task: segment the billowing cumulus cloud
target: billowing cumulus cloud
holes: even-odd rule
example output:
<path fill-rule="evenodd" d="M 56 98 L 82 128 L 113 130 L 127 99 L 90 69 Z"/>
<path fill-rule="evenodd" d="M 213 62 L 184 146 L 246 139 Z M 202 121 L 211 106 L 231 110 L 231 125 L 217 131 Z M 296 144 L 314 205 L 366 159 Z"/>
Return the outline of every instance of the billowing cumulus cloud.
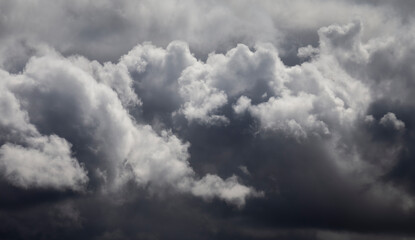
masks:
<path fill-rule="evenodd" d="M 62 1 L 48 3 L 42 0 L 6 1 L 0 2 L 0 193 L 0 239 L 385 239 L 415 239 L 414 222 L 415 216 L 414 109 L 415 49 L 414 38 L 415 20 L 411 14 L 415 6 L 408 1 L 325 1 L 193 1 Z"/>
<path fill-rule="evenodd" d="M 57 187 L 73 184 L 75 189 L 87 178 L 76 160 L 71 158 L 70 145 L 65 139 L 78 142 L 81 137 L 85 142 L 87 150 L 96 158 L 96 163 L 89 163 L 89 159 L 82 160 L 90 171 L 98 170 L 112 188 L 131 179 L 141 186 L 146 185 L 157 187 L 171 186 L 185 192 L 194 192 L 196 196 L 219 197 L 242 206 L 247 196 L 256 192 L 251 188 L 240 185 L 235 177 L 225 181 L 216 176 L 210 176 L 205 179 L 197 180 L 193 171 L 188 162 L 188 143 L 184 143 L 166 129 L 157 134 L 150 125 L 137 122 L 129 113 L 125 106 L 140 107 L 141 102 L 132 88 L 132 81 L 128 68 L 134 67 L 134 71 L 139 70 L 141 52 L 136 57 L 133 63 L 129 62 L 132 54 L 127 55 L 118 65 L 108 63 L 103 66 L 96 62 L 91 62 L 81 57 L 64 58 L 52 50 L 43 56 L 32 57 L 21 74 L 10 76 L 4 81 L 10 85 L 11 91 L 7 92 L 12 100 L 23 102 L 24 112 L 11 104 L 11 109 L 4 109 L 27 125 L 20 128 L 34 128 L 30 121 L 44 131 L 56 133 L 64 138 L 53 135 L 48 138 L 26 139 L 29 149 L 13 145 L 7 139 L 1 150 L 6 179 L 19 186 Z M 170 57 L 163 54 L 163 50 L 159 50 L 162 57 Z M 5 124 L 10 124 L 7 118 Z M 144 48 L 149 46 L 137 46 Z"/>
<path fill-rule="evenodd" d="M 88 179 L 85 169 L 72 157 L 71 144 L 56 135 L 45 136 L 40 134 L 34 125 L 29 122 L 29 117 L 27 112 L 23 110 L 19 101 L 12 92 L 10 88 L 13 88 L 12 76 L 5 72 L 1 72 L 2 76 L 1 85 L 0 109 L 2 117 L 0 124 L 1 133 L 0 140 L 2 144 L 0 148 L 0 168 L 3 176 L 14 185 L 25 188 L 35 187 L 46 188 L 82 190 Z"/>
<path fill-rule="evenodd" d="M 397 118 L 395 114 L 389 112 L 383 116 L 380 120 L 380 124 L 386 127 L 391 127 L 397 130 L 401 130 L 405 128 L 405 123 L 398 119 Z"/>
<path fill-rule="evenodd" d="M 75 159 L 71 158 L 68 144 L 65 140 L 53 135 L 47 138 L 45 137 L 34 139 L 28 139 L 28 143 L 30 147 L 26 148 L 21 146 L 7 143 L 3 145 L 0 150 L 1 156 L 1 164 L 4 169 L 4 175 L 12 184 L 26 188 L 32 187 L 70 188 L 78 191 L 87 180 L 86 173 Z"/>

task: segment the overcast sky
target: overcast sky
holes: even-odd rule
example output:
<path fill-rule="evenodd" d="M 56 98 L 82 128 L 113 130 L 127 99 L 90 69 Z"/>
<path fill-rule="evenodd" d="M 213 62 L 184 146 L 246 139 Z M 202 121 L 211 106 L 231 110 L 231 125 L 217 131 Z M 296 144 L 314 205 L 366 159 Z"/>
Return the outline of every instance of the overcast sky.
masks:
<path fill-rule="evenodd" d="M 415 239 L 415 47 L 415 1 L 351 0 L 269 0 L 200 1 L 192 0 L 55 0 L 0 0 L 0 239 L 94 239 L 99 240 L 158 239 L 228 239 L 335 240 Z"/>

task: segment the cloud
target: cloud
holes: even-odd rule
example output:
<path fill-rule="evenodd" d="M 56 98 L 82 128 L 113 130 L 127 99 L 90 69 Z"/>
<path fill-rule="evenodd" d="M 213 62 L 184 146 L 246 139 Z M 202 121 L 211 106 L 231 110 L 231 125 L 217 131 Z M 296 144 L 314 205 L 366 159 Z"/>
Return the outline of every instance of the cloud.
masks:
<path fill-rule="evenodd" d="M 27 144 L 31 147 L 23 147 L 18 145 L 7 143 L 1 146 L 0 151 L 1 167 L 4 171 L 3 176 L 14 185 L 25 188 L 29 188 L 33 187 L 37 188 L 70 189 L 78 191 L 83 189 L 88 179 L 85 171 L 74 158 L 71 157 L 70 146 L 65 140 L 54 135 L 48 137 L 32 138 L 27 139 Z"/>
<path fill-rule="evenodd" d="M 305 46 L 307 47 L 302 47 L 298 49 L 298 51 L 297 56 L 301 58 L 306 58 L 311 57 L 319 53 L 319 49 L 315 48 L 310 45 Z"/>
<path fill-rule="evenodd" d="M 76 142 L 83 138 L 89 150 L 96 158 L 95 163 L 89 159 L 82 159 L 83 163 L 92 172 L 97 170 L 106 172 L 110 190 L 132 179 L 140 186 L 162 187 L 169 186 L 184 192 L 194 193 L 198 196 L 216 196 L 232 203 L 243 205 L 246 197 L 255 191 L 251 188 L 239 184 L 235 178 L 225 181 L 214 175 L 216 185 L 213 192 L 194 191 L 192 185 L 196 183 L 197 189 L 212 188 L 213 181 L 198 180 L 188 161 L 189 155 L 187 151 L 189 144 L 181 141 L 170 132 L 164 130 L 158 135 L 150 125 L 135 122 L 126 107 L 140 107 L 141 102 L 132 87 L 132 80 L 128 69 L 134 67 L 133 72 L 139 68 L 141 53 L 140 47 L 144 48 L 156 49 L 147 45 L 138 47 L 127 55 L 116 65 L 109 63 L 102 65 L 96 62 L 91 62 L 82 57 L 64 58 L 55 52 L 31 59 L 26 66 L 24 72 L 10 78 L 13 96 L 23 102 L 27 114 L 19 117 L 32 122 L 43 131 L 56 133 L 62 137 Z M 78 188 L 78 182 L 85 184 L 85 174 L 75 160 L 71 157 L 60 157 L 60 154 L 70 156 L 70 144 L 64 139 L 53 135 L 48 138 L 40 138 L 35 141 L 30 139 L 25 142 L 34 149 L 26 149 L 7 143 L 1 147 L 2 158 L 5 163 L 6 177 L 17 185 L 23 187 L 38 186 L 47 187 L 74 184 L 74 188 Z M 171 44 L 167 51 L 176 52 L 180 55 L 189 50 L 179 44 Z M 33 157 L 33 165 L 26 170 L 25 162 L 29 161 L 29 156 Z M 162 57 L 171 58 L 171 54 L 163 55 L 165 50 L 159 50 Z M 5 109 L 13 114 L 19 114 L 16 109 Z M 50 183 L 61 177 L 63 183 Z M 157 56 L 150 55 L 150 61 L 157 61 Z M 44 168 L 48 168 L 47 174 L 41 175 Z M 174 66 L 169 65 L 165 67 L 174 69 Z M 78 177 L 80 170 L 84 175 Z M 243 190 L 235 192 L 235 188 Z M 134 53 L 136 58 L 131 58 Z"/>
<path fill-rule="evenodd" d="M 396 130 L 401 130 L 405 128 L 405 123 L 398 119 L 397 118 L 395 114 L 390 112 L 386 114 L 380 119 L 379 123 L 384 126 L 387 127 L 391 126 L 392 127 Z"/>
<path fill-rule="evenodd" d="M 391 238 L 413 237 L 415 179 L 414 84 L 415 72 L 413 66 L 415 58 L 413 4 L 400 0 L 391 4 L 385 1 L 267 1 L 159 1 L 59 1 L 48 3 L 42 0 L 24 1 L 5 1 L 0 2 L 0 192 L 0 239 L 96 239 L 109 238 L 132 239 L 265 239 Z"/>
<path fill-rule="evenodd" d="M 236 176 L 232 176 L 224 181 L 217 176 L 213 175 L 207 175 L 199 181 L 195 183 L 191 190 L 194 195 L 199 196 L 210 199 L 216 196 L 219 196 L 229 202 L 234 203 L 238 206 L 241 207 L 245 205 L 245 199 L 240 197 L 242 195 L 264 196 L 264 192 L 256 192 L 249 188 L 245 186 L 239 184 Z"/>
<path fill-rule="evenodd" d="M 35 126 L 30 123 L 28 113 L 23 110 L 19 101 L 11 90 L 14 81 L 13 77 L 2 71 L 2 79 L 0 85 L 1 96 L 0 99 L 0 111 L 2 115 L 0 126 L 1 133 L 0 140 L 2 144 L 0 148 L 0 170 L 5 178 L 14 185 L 25 188 L 51 188 L 59 190 L 69 189 L 77 191 L 83 190 L 88 180 L 87 174 L 85 170 L 72 155 L 70 143 L 54 134 L 47 136 L 41 135 Z"/>
<path fill-rule="evenodd" d="M 124 0 L 115 2 L 108 0 L 92 3 L 78 0 L 69 4 L 65 1 L 60 0 L 50 4 L 44 1 L 8 1 L 1 2 L 2 23 L 0 28 L 4 33 L 0 38 L 1 43 L 13 42 L 17 39 L 26 39 L 45 42 L 64 54 L 81 54 L 91 59 L 98 59 L 102 62 L 110 60 L 115 61 L 138 43 L 150 41 L 156 45 L 166 47 L 171 41 L 180 40 L 187 42 L 198 55 L 205 56 L 211 52 L 226 52 L 239 42 L 252 47 L 258 42 L 270 42 L 279 47 L 289 59 L 297 53 L 297 48 L 313 43 L 317 44 L 318 39 L 315 33 L 320 27 L 336 23 L 345 24 L 354 16 L 361 16 L 365 20 L 367 31 L 367 38 L 384 34 L 400 25 L 401 11 L 408 12 L 408 3 L 401 1 L 391 7 L 389 3 L 374 4 L 370 1 L 343 1 L 329 2 L 322 0 L 323 8 L 315 10 L 315 4 L 304 0 L 282 1 L 276 5 L 273 1 L 262 1 L 258 2 L 249 0 L 224 2 L 219 0 L 200 4 L 198 1 L 188 0 L 179 3 L 175 0 L 155 1 L 142 0 L 133 2 Z M 16 60 L 25 58 L 11 58 Z"/>
<path fill-rule="evenodd" d="M 183 99 L 185 99 L 185 103 L 179 111 L 181 113 L 185 116 L 188 121 L 198 120 L 200 122 L 206 124 L 226 124 L 230 121 L 225 117 L 221 115 L 216 115 L 212 113 L 214 111 L 227 103 L 227 97 L 224 92 L 210 86 L 209 79 L 204 80 L 205 76 L 209 74 L 208 70 L 204 70 L 204 65 L 200 64 L 201 65 L 189 67 L 179 79 L 180 89 L 179 91 Z M 200 80 L 195 80 L 200 78 Z"/>

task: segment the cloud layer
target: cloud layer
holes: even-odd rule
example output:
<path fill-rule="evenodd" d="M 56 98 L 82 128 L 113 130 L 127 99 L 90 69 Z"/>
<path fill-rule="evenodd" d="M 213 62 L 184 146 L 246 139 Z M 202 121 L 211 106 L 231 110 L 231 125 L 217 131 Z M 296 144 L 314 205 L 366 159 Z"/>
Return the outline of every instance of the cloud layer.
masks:
<path fill-rule="evenodd" d="M 409 10 L 415 7 L 410 1 L 397 1 L 393 5 L 385 1 L 265 1 L 134 1 L 57 1 L 53 3 L 30 1 L 2 1 L 0 5 L 0 189 L 0 238 L 11 239 L 339 239 L 410 239 L 415 236 L 413 223 L 415 218 L 414 110 L 415 68 L 414 20 Z"/>

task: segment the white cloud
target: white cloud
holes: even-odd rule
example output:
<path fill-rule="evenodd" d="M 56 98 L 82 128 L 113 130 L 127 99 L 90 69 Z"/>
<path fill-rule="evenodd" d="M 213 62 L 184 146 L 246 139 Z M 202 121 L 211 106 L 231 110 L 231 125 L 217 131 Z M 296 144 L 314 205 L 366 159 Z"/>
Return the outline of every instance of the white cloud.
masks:
<path fill-rule="evenodd" d="M 280 130 L 296 138 L 304 138 L 308 136 L 308 133 L 322 134 L 322 135 L 330 133 L 325 123 L 315 118 L 317 117 L 311 113 L 315 96 L 306 94 L 301 94 L 297 97 L 289 96 L 283 97 L 279 99 L 277 98 L 271 97 L 267 102 L 256 105 L 248 105 L 248 99 L 244 97 L 240 98 L 234 108 L 237 113 L 245 108 L 250 114 L 259 119 L 262 128 L 266 130 Z"/>
<path fill-rule="evenodd" d="M 6 104 L 6 108 L 1 110 L 11 112 L 20 121 L 29 126 L 33 125 L 47 128 L 54 132 L 59 132 L 64 137 L 73 138 L 73 134 L 85 134 L 88 146 L 96 155 L 94 172 L 97 168 L 106 173 L 105 181 L 109 188 L 116 191 L 119 186 L 130 180 L 134 180 L 140 186 L 149 186 L 155 189 L 167 187 L 205 197 L 218 197 L 232 204 L 243 205 L 246 197 L 251 196 L 254 190 L 239 183 L 235 177 L 225 181 L 215 175 L 210 175 L 207 181 L 199 179 L 189 164 L 188 143 L 184 143 L 170 132 L 164 130 L 158 135 L 150 125 L 138 123 L 129 113 L 127 106 L 137 106 L 138 98 L 134 92 L 130 69 L 138 70 L 147 68 L 158 61 L 157 56 L 151 55 L 155 51 L 161 54 L 161 62 L 165 71 L 153 74 L 168 75 L 175 71 L 181 71 L 182 65 L 176 61 L 190 55 L 187 47 L 181 43 L 172 43 L 167 51 L 148 46 L 138 46 L 134 51 L 150 50 L 146 66 L 141 65 L 143 55 L 139 54 L 134 57 L 133 51 L 121 59 L 120 63 L 100 65 L 80 57 L 65 58 L 56 53 L 35 57 L 30 60 L 21 74 L 9 77 L 9 89 L 15 100 L 20 102 L 27 113 L 22 112 L 13 104 Z M 86 175 L 82 168 L 71 155 L 69 143 L 62 138 L 53 135 L 49 137 L 26 138 L 27 149 L 7 142 L 1 149 L 2 158 L 6 179 L 21 187 L 40 187 L 63 188 L 69 185 L 75 190 L 86 183 Z M 88 159 L 84 160 L 85 166 L 90 166 Z M 10 125 L 14 121 L 1 120 Z M 206 192 L 200 190 L 205 188 L 213 190 Z M 60 122 L 54 122 L 57 117 Z M 64 129 L 73 129 L 68 132 Z M 159 78 L 163 81 L 167 78 Z"/>
<path fill-rule="evenodd" d="M 256 47 L 256 51 L 252 52 L 247 46 L 240 44 L 225 54 L 210 54 L 206 62 L 198 62 L 186 68 L 182 73 L 179 79 L 180 93 L 185 102 L 180 110 L 189 121 L 196 120 L 202 123 L 207 124 L 228 124 L 230 120 L 225 116 L 215 113 L 228 103 L 228 98 L 233 98 L 244 93 L 248 93 L 259 98 L 264 97 L 264 91 L 268 91 L 268 85 L 272 84 L 276 87 L 282 85 L 277 81 L 283 81 L 282 77 L 275 74 L 279 74 L 275 69 L 283 65 L 274 47 L 269 44 L 260 44 Z"/>
<path fill-rule="evenodd" d="M 178 81 L 180 86 L 179 92 L 185 102 L 179 111 L 181 113 L 187 118 L 190 122 L 196 120 L 204 124 L 226 124 L 230 121 L 224 116 L 214 114 L 214 111 L 223 106 L 227 103 L 227 95 L 223 92 L 211 86 L 209 76 L 209 72 L 203 64 L 195 64 L 184 71 Z"/>
<path fill-rule="evenodd" d="M 88 180 L 85 170 L 79 164 L 75 158 L 71 157 L 70 144 L 63 139 L 55 135 L 46 137 L 28 138 L 25 147 L 9 143 L 4 144 L 0 148 L 0 167 L 4 172 L 4 177 L 11 183 L 16 186 L 26 188 L 50 188 L 59 190 L 70 189 L 77 191 L 83 190 Z"/>
<path fill-rule="evenodd" d="M 312 47 L 311 45 L 307 45 L 306 47 L 300 47 L 298 50 L 297 56 L 301 58 L 305 58 L 312 57 L 318 54 L 320 49 Z"/>
<path fill-rule="evenodd" d="M 9 88 L 18 80 L 2 71 L 0 83 L 0 112 L 2 117 L 0 119 L 0 143 L 2 143 L 0 150 L 0 171 L 5 178 L 12 184 L 19 187 L 28 188 L 51 188 L 59 190 L 71 189 L 77 191 L 83 190 L 88 180 L 87 174 L 84 168 L 72 157 L 71 146 L 66 140 L 55 135 L 45 136 L 40 134 L 34 125 L 30 123 L 28 113 L 21 108 L 20 102 Z"/>
<path fill-rule="evenodd" d="M 195 182 L 191 189 L 192 193 L 197 196 L 200 196 L 207 199 L 210 199 L 216 196 L 218 196 L 228 202 L 235 204 L 240 207 L 245 204 L 245 199 L 240 197 L 242 195 L 248 195 L 261 196 L 264 194 L 261 192 L 257 192 L 253 189 L 239 184 L 235 175 L 225 180 L 223 180 L 217 176 L 208 174 L 197 182 Z"/>
<path fill-rule="evenodd" d="M 182 73 L 179 79 L 180 93 L 184 101 L 179 112 L 183 114 L 190 121 L 196 120 L 205 124 L 229 123 L 227 117 L 220 113 L 220 109 L 228 103 L 229 99 L 240 99 L 234 104 L 234 109 L 237 114 L 248 112 L 259 120 L 262 129 L 282 131 L 297 138 L 304 138 L 310 134 L 317 135 L 329 135 L 332 129 L 336 129 L 351 126 L 358 117 L 365 112 L 370 100 L 369 88 L 362 82 L 349 73 L 347 65 L 351 63 L 366 63 L 369 55 L 360 42 L 361 24 L 358 20 L 344 26 L 332 25 L 319 31 L 321 42 L 319 49 L 314 50 L 320 53 L 309 62 L 291 67 L 285 66 L 280 59 L 278 51 L 271 44 L 258 44 L 253 51 L 242 43 L 225 54 L 210 54 L 205 62 L 196 62 L 188 66 Z M 347 49 L 348 54 L 344 55 L 342 49 Z M 252 99 L 257 104 L 252 104 Z"/>
<path fill-rule="evenodd" d="M 397 118 L 395 114 L 390 112 L 389 112 L 383 116 L 380 120 L 379 123 L 385 127 L 391 127 L 399 131 L 405 129 L 405 123 Z"/>

